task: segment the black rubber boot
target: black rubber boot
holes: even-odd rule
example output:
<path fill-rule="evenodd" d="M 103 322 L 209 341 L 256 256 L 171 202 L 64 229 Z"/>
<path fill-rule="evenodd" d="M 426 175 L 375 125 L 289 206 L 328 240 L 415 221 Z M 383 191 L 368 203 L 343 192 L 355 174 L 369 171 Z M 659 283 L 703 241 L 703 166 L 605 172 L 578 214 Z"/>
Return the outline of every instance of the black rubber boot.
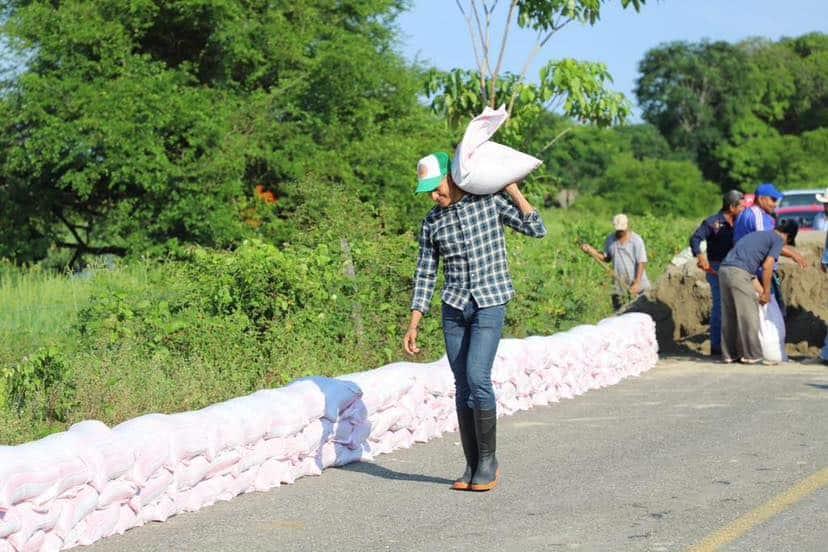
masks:
<path fill-rule="evenodd" d="M 461 442 L 466 460 L 466 467 L 462 477 L 457 480 L 453 483 L 452 488 L 456 490 L 469 490 L 474 472 L 478 462 L 478 445 L 476 436 L 474 411 L 467 407 L 461 407 L 457 409 L 458 424 Z"/>
<path fill-rule="evenodd" d="M 478 464 L 471 481 L 470 490 L 475 491 L 487 491 L 495 487 L 498 483 L 500 473 L 496 456 L 496 410 L 474 410 L 474 420 L 479 453 Z"/>

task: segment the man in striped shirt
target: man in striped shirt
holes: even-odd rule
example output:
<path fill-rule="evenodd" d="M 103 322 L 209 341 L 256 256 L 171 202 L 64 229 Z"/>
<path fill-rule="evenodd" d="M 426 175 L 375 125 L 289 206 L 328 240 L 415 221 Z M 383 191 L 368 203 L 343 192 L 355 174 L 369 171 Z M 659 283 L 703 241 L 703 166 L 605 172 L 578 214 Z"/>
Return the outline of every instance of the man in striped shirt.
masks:
<path fill-rule="evenodd" d="M 429 193 L 436 204 L 423 221 L 419 239 L 420 251 L 414 279 L 414 289 L 409 327 L 404 339 L 404 349 L 409 355 L 419 352 L 416 342 L 420 319 L 428 312 L 435 286 L 439 261 L 443 260 L 445 281 L 442 293 L 442 321 L 447 355 L 455 378 L 458 424 L 467 465 L 463 476 L 452 485 L 457 490 L 487 491 L 495 487 L 500 473 L 495 455 L 496 443 L 496 404 L 491 381 L 491 370 L 505 318 L 505 306 L 515 293 L 509 272 L 503 225 L 527 235 L 540 238 L 546 234 L 546 229 L 539 215 L 513 182 L 494 195 L 475 195 L 464 192 L 452 180 L 448 153 L 438 152 L 420 159 L 416 193 Z"/>

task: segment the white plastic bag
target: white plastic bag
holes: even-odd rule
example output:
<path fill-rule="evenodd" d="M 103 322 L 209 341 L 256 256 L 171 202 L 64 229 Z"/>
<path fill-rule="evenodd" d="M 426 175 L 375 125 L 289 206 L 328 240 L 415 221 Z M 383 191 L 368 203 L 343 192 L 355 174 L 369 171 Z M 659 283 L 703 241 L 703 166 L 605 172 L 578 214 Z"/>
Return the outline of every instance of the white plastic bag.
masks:
<path fill-rule="evenodd" d="M 764 305 L 759 305 L 759 318 L 760 322 L 759 335 L 764 361 L 776 363 L 781 362 L 785 359 L 784 344 L 784 319 L 782 318 L 780 309 L 773 299 L 771 303 Z"/>
<path fill-rule="evenodd" d="M 534 157 L 500 144 L 488 140 L 509 117 L 504 105 L 496 111 L 488 107 L 470 122 L 456 151 L 452 166 L 452 178 L 457 185 L 466 192 L 479 195 L 496 193 L 510 183 L 523 180 L 529 173 L 540 165 L 542 161 Z"/>

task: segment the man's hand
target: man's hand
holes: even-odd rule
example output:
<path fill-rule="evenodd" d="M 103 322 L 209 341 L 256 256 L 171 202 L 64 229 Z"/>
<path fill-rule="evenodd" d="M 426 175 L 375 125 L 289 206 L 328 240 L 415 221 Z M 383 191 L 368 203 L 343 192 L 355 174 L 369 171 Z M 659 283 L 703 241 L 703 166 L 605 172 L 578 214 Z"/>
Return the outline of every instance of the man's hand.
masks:
<path fill-rule="evenodd" d="M 793 251 L 792 257 L 795 262 L 803 269 L 807 267 L 807 263 L 803 255 L 801 254 L 797 251 Z"/>
<path fill-rule="evenodd" d="M 594 249 L 592 246 L 586 243 L 582 243 L 579 248 L 584 252 L 588 254 L 592 254 Z"/>
<path fill-rule="evenodd" d="M 640 282 L 634 281 L 630 287 L 629 290 L 632 295 L 638 295 L 641 290 Z"/>
<path fill-rule="evenodd" d="M 418 330 L 416 326 L 414 327 L 409 327 L 404 337 L 403 343 L 404 349 L 407 354 L 412 355 L 416 354 L 420 352 L 420 350 L 416 342 L 418 334 Z"/>
<path fill-rule="evenodd" d="M 763 290 L 761 294 L 759 296 L 758 300 L 761 305 L 765 305 L 769 303 L 771 299 L 771 295 L 769 290 Z"/>
<path fill-rule="evenodd" d="M 711 267 L 708 260 L 706 255 L 704 253 L 700 253 L 697 258 L 697 267 L 706 272 L 710 271 Z"/>

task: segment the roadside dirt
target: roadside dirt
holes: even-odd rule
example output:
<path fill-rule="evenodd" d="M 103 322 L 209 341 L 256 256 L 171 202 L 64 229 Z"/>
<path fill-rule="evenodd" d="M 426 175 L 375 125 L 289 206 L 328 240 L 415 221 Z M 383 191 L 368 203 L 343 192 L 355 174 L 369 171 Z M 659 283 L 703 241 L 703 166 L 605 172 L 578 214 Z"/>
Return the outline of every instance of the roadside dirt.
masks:
<path fill-rule="evenodd" d="M 660 351 L 669 354 L 691 352 L 709 354 L 709 325 L 711 300 L 710 289 L 703 272 L 697 268 L 694 259 L 680 266 L 671 265 L 650 291 L 626 307 L 625 312 L 643 312 L 651 315 L 655 322 Z M 828 316 L 828 275 L 820 270 L 819 263 L 824 249 L 825 232 L 809 232 L 798 236 L 796 247 L 806 258 L 809 264 L 807 268 L 803 269 L 785 257 L 781 260 L 779 269 L 783 293 L 787 307 L 786 325 L 788 354 L 792 357 L 815 357 L 824 341 Z"/>

